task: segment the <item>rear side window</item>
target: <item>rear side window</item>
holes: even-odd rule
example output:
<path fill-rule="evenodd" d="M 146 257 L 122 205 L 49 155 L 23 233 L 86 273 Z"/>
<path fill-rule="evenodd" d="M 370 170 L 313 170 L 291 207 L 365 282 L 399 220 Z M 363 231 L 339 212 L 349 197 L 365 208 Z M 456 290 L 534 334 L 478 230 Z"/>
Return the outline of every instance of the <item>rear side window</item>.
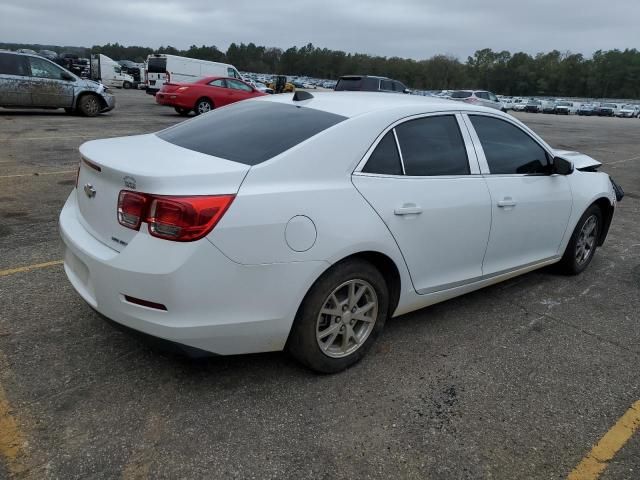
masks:
<path fill-rule="evenodd" d="M 450 94 L 450 97 L 453 98 L 459 99 L 463 98 L 467 98 L 471 97 L 471 92 L 461 91 L 455 91 Z"/>
<path fill-rule="evenodd" d="M 479 92 L 475 92 L 475 96 L 479 98 L 488 100 L 490 99 L 489 94 L 488 92 L 480 91 Z"/>
<path fill-rule="evenodd" d="M 28 76 L 28 71 L 26 65 L 25 57 L 18 55 L 10 54 L 6 54 L 0 53 L 0 74 L 24 76 Z"/>
<path fill-rule="evenodd" d="M 158 137 L 170 143 L 198 152 L 249 165 L 259 164 L 285 151 L 346 119 L 346 117 L 318 110 L 293 105 L 262 101 L 242 101 L 194 118 L 157 133 Z"/>
<path fill-rule="evenodd" d="M 395 128 L 398 138 L 406 175 L 418 176 L 465 175 L 470 173 L 468 159 L 463 139 L 456 119 L 453 115 L 430 117 L 407 121 Z"/>
<path fill-rule="evenodd" d="M 470 115 L 471 121 L 481 143 L 491 174 L 545 174 L 549 172 L 549 162 L 546 151 L 532 138 L 521 129 L 503 120 L 486 116 Z"/>
<path fill-rule="evenodd" d="M 379 143 L 361 172 L 390 175 L 403 175 L 402 168 L 393 130 L 390 130 Z"/>
<path fill-rule="evenodd" d="M 149 57 L 148 62 L 147 69 L 149 73 L 166 73 L 166 67 L 167 61 L 166 57 Z"/>
<path fill-rule="evenodd" d="M 345 78 L 340 78 L 336 85 L 335 90 L 340 91 L 357 91 L 362 89 L 362 85 L 363 81 L 362 77 L 349 77 Z"/>
<path fill-rule="evenodd" d="M 224 88 L 226 87 L 226 83 L 224 79 L 217 79 L 210 82 L 209 81 L 209 85 L 217 87 L 221 87 Z"/>

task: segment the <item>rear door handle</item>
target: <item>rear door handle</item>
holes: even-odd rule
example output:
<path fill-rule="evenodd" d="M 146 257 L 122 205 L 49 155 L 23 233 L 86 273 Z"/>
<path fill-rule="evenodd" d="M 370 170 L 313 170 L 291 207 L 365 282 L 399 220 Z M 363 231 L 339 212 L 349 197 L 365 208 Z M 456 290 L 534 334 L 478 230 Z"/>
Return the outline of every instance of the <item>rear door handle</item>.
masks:
<path fill-rule="evenodd" d="M 517 202 L 512 199 L 511 197 L 505 197 L 504 199 L 497 202 L 497 206 L 502 208 L 509 207 L 515 207 L 517 203 Z"/>
<path fill-rule="evenodd" d="M 394 209 L 394 214 L 397 215 L 409 215 L 416 214 L 414 215 L 420 214 L 423 212 L 422 208 L 414 204 L 406 204 L 401 207 Z"/>

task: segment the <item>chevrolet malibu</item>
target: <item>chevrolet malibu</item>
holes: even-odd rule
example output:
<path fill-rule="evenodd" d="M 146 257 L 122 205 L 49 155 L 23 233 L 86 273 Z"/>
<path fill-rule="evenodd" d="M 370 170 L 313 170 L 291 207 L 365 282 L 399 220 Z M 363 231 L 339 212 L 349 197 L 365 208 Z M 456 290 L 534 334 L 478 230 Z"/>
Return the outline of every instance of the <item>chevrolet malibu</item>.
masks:
<path fill-rule="evenodd" d="M 305 365 L 319 372 L 338 372 L 361 359 L 381 333 L 386 320 L 557 262 L 567 274 L 582 273 L 605 240 L 617 202 L 615 185 L 607 174 L 596 171 L 601 163 L 577 152 L 557 151 L 519 121 L 496 110 L 437 98 L 357 92 L 299 93 L 292 95 L 267 96 L 221 108 L 154 134 L 91 141 L 82 145 L 78 180 L 60 215 L 60 230 L 66 249 L 64 264 L 69 281 L 90 306 L 115 323 L 189 348 L 223 355 L 286 350 Z"/>

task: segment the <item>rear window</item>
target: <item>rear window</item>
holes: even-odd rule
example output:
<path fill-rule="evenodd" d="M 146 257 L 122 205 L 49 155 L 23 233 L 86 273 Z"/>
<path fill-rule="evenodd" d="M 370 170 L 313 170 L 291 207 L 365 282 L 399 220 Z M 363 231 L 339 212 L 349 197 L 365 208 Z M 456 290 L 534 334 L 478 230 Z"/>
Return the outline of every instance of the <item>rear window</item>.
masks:
<path fill-rule="evenodd" d="M 167 61 L 166 57 L 150 57 L 148 60 L 148 64 L 147 69 L 149 73 L 166 73 L 166 65 Z"/>
<path fill-rule="evenodd" d="M 349 77 L 347 78 L 340 78 L 337 83 L 335 89 L 337 91 L 357 91 L 362 89 L 363 80 L 362 77 Z"/>
<path fill-rule="evenodd" d="M 318 110 L 293 105 L 261 101 L 243 101 L 192 119 L 157 133 L 161 139 L 184 148 L 202 153 L 249 165 L 259 164 L 285 151 L 346 119 L 346 117 Z"/>
<path fill-rule="evenodd" d="M 26 65 L 26 63 L 23 56 L 12 54 L 8 54 L 0 53 L 0 74 L 26 76 L 28 76 Z"/>
<path fill-rule="evenodd" d="M 453 98 L 468 98 L 471 96 L 471 92 L 460 91 L 456 91 L 452 93 L 451 93 L 450 97 Z"/>

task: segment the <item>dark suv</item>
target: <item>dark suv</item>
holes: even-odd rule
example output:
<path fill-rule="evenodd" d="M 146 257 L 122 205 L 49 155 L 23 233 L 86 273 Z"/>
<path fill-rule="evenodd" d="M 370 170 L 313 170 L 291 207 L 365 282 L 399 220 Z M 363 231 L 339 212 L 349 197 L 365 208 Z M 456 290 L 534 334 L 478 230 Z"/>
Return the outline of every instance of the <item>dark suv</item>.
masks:
<path fill-rule="evenodd" d="M 89 80 L 80 78 L 57 64 L 45 58 L 35 55 L 10 52 L 0 52 L 0 107 L 11 108 L 64 108 L 67 113 L 78 112 L 86 116 L 94 116 L 101 112 L 109 111 L 115 107 L 115 99 L 102 84 Z"/>
<path fill-rule="evenodd" d="M 363 76 L 350 75 L 340 77 L 334 89 L 336 91 L 374 91 L 396 93 L 409 93 L 409 89 L 405 85 L 398 81 L 386 77 L 372 76 Z"/>

